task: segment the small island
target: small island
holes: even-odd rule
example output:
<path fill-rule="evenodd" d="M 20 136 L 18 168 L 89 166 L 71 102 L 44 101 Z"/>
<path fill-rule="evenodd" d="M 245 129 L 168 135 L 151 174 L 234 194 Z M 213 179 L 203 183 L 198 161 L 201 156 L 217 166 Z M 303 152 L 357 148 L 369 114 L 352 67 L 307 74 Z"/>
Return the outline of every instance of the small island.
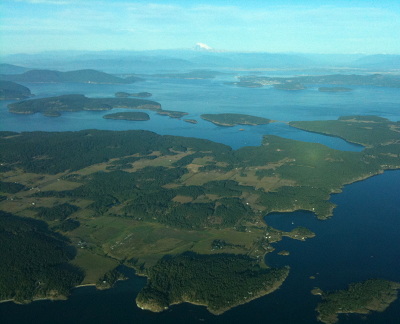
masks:
<path fill-rule="evenodd" d="M 349 92 L 353 90 L 354 89 L 342 87 L 321 87 L 317 89 L 319 90 L 317 91 L 324 92 Z"/>
<path fill-rule="evenodd" d="M 266 118 L 248 115 L 242 114 L 225 113 L 221 114 L 202 114 L 200 117 L 205 120 L 214 123 L 215 125 L 222 126 L 230 127 L 238 125 L 259 125 L 268 124 L 272 122 L 271 120 Z"/>
<path fill-rule="evenodd" d="M 196 124 L 199 122 L 197 120 L 193 119 L 184 119 L 184 121 L 188 123 Z"/>
<path fill-rule="evenodd" d="M 278 252 L 278 255 L 285 256 L 289 256 L 290 254 L 290 252 L 286 250 L 281 250 L 283 251 Z"/>
<path fill-rule="evenodd" d="M 135 121 L 146 121 L 150 119 L 149 115 L 147 113 L 141 112 L 121 112 L 117 113 L 109 114 L 103 116 L 103 118 L 108 119 L 124 120 Z"/>
<path fill-rule="evenodd" d="M 391 303 L 397 299 L 397 294 L 400 287 L 400 283 L 379 279 L 371 279 L 363 282 L 350 284 L 346 290 L 341 290 L 330 293 L 324 293 L 318 288 L 313 289 L 314 294 L 322 295 L 323 301 L 318 305 L 316 309 L 319 314 L 318 320 L 326 324 L 338 323 L 338 314 L 358 313 L 359 314 L 368 314 L 373 311 L 383 312 Z"/>
<path fill-rule="evenodd" d="M 232 308 L 273 292 L 279 288 L 289 273 L 289 268 L 271 269 L 261 268 L 255 260 L 243 255 L 230 255 L 226 254 L 210 255 L 201 255 L 194 253 L 184 253 L 184 254 L 172 257 L 166 257 L 162 259 L 154 266 L 148 269 L 145 274 L 149 279 L 147 284 L 137 296 L 136 301 L 138 307 L 155 312 L 165 311 L 171 305 L 187 302 L 198 305 L 206 306 L 212 314 L 219 315 Z"/>
<path fill-rule="evenodd" d="M 189 114 L 186 112 L 177 111 L 167 110 L 159 110 L 161 111 L 157 111 L 157 114 L 165 116 L 169 116 L 170 118 L 174 118 L 178 119 L 183 117 L 184 116 Z"/>
<path fill-rule="evenodd" d="M 287 90 L 294 91 L 303 90 L 307 88 L 302 84 L 298 82 L 293 82 L 287 81 L 289 82 L 286 82 L 278 84 L 274 84 L 274 88 L 280 90 Z"/>
<path fill-rule="evenodd" d="M 137 97 L 142 98 L 151 97 L 152 95 L 151 93 L 147 92 L 132 93 L 124 92 L 116 92 L 115 95 L 115 97 L 122 98 L 133 97 Z"/>

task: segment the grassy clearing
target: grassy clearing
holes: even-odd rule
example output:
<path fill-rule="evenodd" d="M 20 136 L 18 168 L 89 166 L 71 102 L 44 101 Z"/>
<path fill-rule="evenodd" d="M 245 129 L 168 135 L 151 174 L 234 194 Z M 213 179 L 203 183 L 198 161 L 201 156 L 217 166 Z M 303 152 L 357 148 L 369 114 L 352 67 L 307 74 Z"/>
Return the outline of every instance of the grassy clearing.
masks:
<path fill-rule="evenodd" d="M 119 218 L 103 216 L 84 221 L 81 226 L 72 233 L 75 241 L 79 239 L 93 245 L 100 245 L 106 254 L 117 259 L 129 259 L 134 258 L 139 260 L 139 263 L 146 263 L 146 266 L 153 264 L 162 257 L 167 254 L 175 255 L 187 251 L 192 251 L 203 254 L 226 253 L 245 253 L 249 252 L 255 242 L 261 238 L 264 232 L 264 228 L 252 228 L 252 232 L 240 232 L 230 229 L 219 230 L 213 229 L 209 229 L 202 231 L 198 231 L 184 230 L 172 228 L 156 223 L 149 223 L 133 221 L 125 218 Z M 224 240 L 234 245 L 239 245 L 243 247 L 228 248 L 223 251 L 213 251 L 211 245 L 212 241 L 217 239 Z"/>
<path fill-rule="evenodd" d="M 88 284 L 96 284 L 97 281 L 104 276 L 105 273 L 113 269 L 118 266 L 119 262 L 113 259 L 93 253 L 83 248 L 77 250 L 77 255 L 71 263 L 81 268 L 85 271 L 85 277 L 82 283 L 83 285 Z"/>

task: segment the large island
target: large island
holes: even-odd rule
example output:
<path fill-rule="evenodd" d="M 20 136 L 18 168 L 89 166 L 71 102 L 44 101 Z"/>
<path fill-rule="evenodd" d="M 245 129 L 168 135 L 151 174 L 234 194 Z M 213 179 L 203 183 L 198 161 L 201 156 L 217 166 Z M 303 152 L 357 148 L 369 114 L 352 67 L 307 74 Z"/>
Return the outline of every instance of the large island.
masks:
<path fill-rule="evenodd" d="M 187 302 L 204 305 L 216 314 L 252 299 L 272 292 L 283 282 L 289 270 L 272 268 L 264 263 L 264 255 L 274 250 L 274 243 L 286 237 L 303 241 L 315 236 L 310 230 L 300 227 L 287 232 L 272 227 L 262 220 L 267 213 L 300 210 L 312 211 L 320 220 L 330 217 L 335 206 L 329 200 L 331 194 L 340 192 L 344 185 L 367 178 L 387 170 L 400 168 L 400 124 L 383 118 L 371 116 L 347 116 L 333 121 L 291 122 L 293 126 L 339 137 L 366 147 L 362 152 L 338 151 L 317 143 L 308 143 L 267 135 L 259 147 L 245 147 L 235 150 L 225 145 L 202 139 L 160 135 L 146 131 L 113 131 L 87 130 L 75 132 L 34 132 L 28 133 L 0 132 L 1 167 L 0 196 L 0 210 L 10 215 L 0 229 L 1 249 L 13 248 L 11 255 L 27 254 L 26 268 L 21 266 L 21 278 L 45 284 L 43 290 L 31 290 L 21 298 L 17 294 L 23 281 L 9 281 L 9 259 L 0 263 L 0 287 L 7 287 L 2 293 L 2 298 L 16 301 L 67 295 L 70 288 L 79 284 L 96 284 L 116 277 L 112 271 L 121 263 L 135 268 L 138 273 L 149 278 L 148 286 L 138 296 L 139 307 L 158 311 L 176 303 Z M 39 272 L 45 269 L 48 277 L 36 275 L 29 266 L 29 257 L 34 256 L 39 244 L 48 244 L 61 254 L 66 244 L 65 254 L 44 260 Z M 28 235 L 26 230 L 19 234 L 14 228 L 28 228 L 35 227 L 35 244 L 13 244 L 19 235 Z M 50 269 L 54 267 L 69 270 L 61 287 L 50 283 L 58 283 L 59 272 Z M 177 262 L 185 266 L 181 276 L 174 275 Z M 231 285 L 223 280 L 231 278 L 234 283 L 240 277 L 248 283 Z M 218 279 L 213 291 L 216 295 L 210 295 L 210 277 Z M 207 267 L 209 274 L 203 271 L 206 264 L 216 264 L 222 267 Z M 196 279 L 189 281 L 189 275 Z"/>
<path fill-rule="evenodd" d="M 87 110 L 99 111 L 104 110 L 110 110 L 114 108 L 136 109 L 161 110 L 161 105 L 157 102 L 148 100 L 131 98 L 89 98 L 80 94 L 72 94 L 61 96 L 27 100 L 14 103 L 8 105 L 10 113 L 25 114 L 43 113 L 44 115 L 58 117 L 61 112 L 70 111 L 74 112 L 78 111 Z"/>

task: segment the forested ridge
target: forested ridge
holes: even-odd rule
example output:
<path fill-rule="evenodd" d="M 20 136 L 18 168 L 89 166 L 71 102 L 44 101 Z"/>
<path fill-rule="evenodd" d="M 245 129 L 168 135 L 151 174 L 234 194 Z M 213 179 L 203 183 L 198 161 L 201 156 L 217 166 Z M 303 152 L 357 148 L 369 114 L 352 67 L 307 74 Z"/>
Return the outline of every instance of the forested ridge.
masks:
<path fill-rule="evenodd" d="M 83 272 L 67 262 L 74 258 L 75 252 L 66 239 L 48 229 L 46 223 L 30 219 L 20 217 L 0 211 L 0 253 L 1 257 L 0 268 L 0 300 L 12 299 L 18 302 L 28 302 L 38 298 L 60 298 L 68 295 L 70 289 L 80 283 L 83 278 Z"/>

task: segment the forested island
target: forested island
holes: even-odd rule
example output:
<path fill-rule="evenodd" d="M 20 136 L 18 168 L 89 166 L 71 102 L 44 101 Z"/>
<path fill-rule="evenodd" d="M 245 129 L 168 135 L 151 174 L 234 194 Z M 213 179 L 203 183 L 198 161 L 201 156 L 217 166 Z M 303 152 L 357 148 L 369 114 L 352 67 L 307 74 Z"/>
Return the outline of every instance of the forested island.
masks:
<path fill-rule="evenodd" d="M 149 115 L 147 113 L 141 112 L 121 112 L 117 113 L 109 114 L 103 116 L 103 118 L 108 119 L 122 120 L 139 121 L 146 121 L 150 119 Z"/>
<path fill-rule="evenodd" d="M 28 98 L 32 96 L 30 89 L 14 82 L 8 81 L 0 81 L 0 100 L 20 100 Z"/>
<path fill-rule="evenodd" d="M 165 110 L 160 110 L 156 112 L 158 113 L 157 114 L 165 116 L 169 116 L 170 118 L 174 118 L 178 119 L 183 117 L 184 116 L 189 114 L 186 112 L 179 111 Z"/>
<path fill-rule="evenodd" d="M 344 185 L 367 178 L 387 170 L 400 168 L 400 123 L 374 116 L 347 116 L 334 121 L 290 122 L 294 126 L 336 136 L 366 146 L 362 152 L 338 151 L 320 144 L 303 142 L 266 135 L 261 145 L 233 150 L 228 146 L 207 140 L 174 136 L 163 136 L 147 131 L 114 131 L 86 130 L 74 132 L 0 132 L 1 171 L 0 192 L 0 210 L 9 215 L 7 230 L 1 229 L 2 246 L 18 248 L 14 240 L 22 240 L 12 228 L 22 228 L 21 223 L 33 220 L 48 227 L 34 232 L 59 252 L 66 247 L 65 254 L 50 263 L 65 269 L 64 264 L 72 265 L 65 278 L 71 278 L 56 289 L 44 290 L 37 294 L 32 290 L 20 300 L 27 301 L 43 296 L 51 296 L 50 291 L 58 291 L 57 295 L 65 295 L 68 288 L 78 284 L 95 284 L 121 263 L 134 267 L 140 274 L 150 277 L 149 283 L 138 300 L 139 305 L 148 308 L 150 298 L 163 307 L 185 301 L 207 305 L 210 311 L 219 313 L 239 304 L 239 300 L 226 297 L 233 291 L 242 297 L 244 293 L 244 286 L 213 287 L 222 299 L 217 302 L 207 293 L 209 286 L 207 276 L 216 276 L 225 285 L 217 269 L 209 268 L 209 273 L 200 275 L 205 263 L 222 264 L 240 261 L 241 277 L 251 282 L 252 288 L 242 303 L 272 291 L 283 281 L 289 269 L 269 269 L 264 263 L 264 255 L 274 249 L 273 244 L 285 237 L 300 240 L 310 239 L 315 235 L 306 228 L 299 227 L 287 232 L 269 226 L 262 218 L 268 213 L 301 210 L 312 211 L 320 219 L 331 217 L 334 206 L 329 200 L 330 194 L 340 192 Z M 187 270 L 198 277 L 188 297 L 185 278 L 171 276 L 176 262 L 183 262 Z M 0 277 L 3 298 L 17 300 L 16 293 L 20 283 L 11 281 L 7 275 Z M 10 256 L 0 264 L 0 273 L 7 273 L 9 265 L 15 259 Z M 21 267 L 21 278 L 29 278 L 37 285 L 30 268 Z M 45 262 L 39 271 L 49 271 L 56 279 L 59 273 Z M 223 270 L 225 278 L 236 278 L 237 273 Z M 36 249 L 23 252 L 34 255 Z M 275 281 L 266 280 L 273 273 Z M 168 282 L 168 291 L 161 283 Z M 185 252 L 193 253 L 189 258 Z M 272 285 L 263 285 L 267 281 Z"/>
<path fill-rule="evenodd" d="M 350 284 L 346 290 L 341 290 L 329 293 L 320 292 L 323 300 L 317 307 L 316 309 L 319 314 L 318 320 L 326 324 L 333 324 L 339 322 L 338 315 L 341 314 L 355 313 L 360 314 L 368 314 L 374 311 L 382 312 L 393 302 L 397 299 L 398 291 L 400 288 L 400 283 L 379 279 L 371 279 L 363 282 Z"/>
<path fill-rule="evenodd" d="M 89 98 L 80 94 L 72 94 L 61 96 L 27 100 L 14 103 L 8 105 L 9 111 L 13 113 L 22 114 L 32 114 L 40 112 L 48 116 L 60 116 L 61 112 L 69 111 L 96 110 L 110 110 L 114 108 L 139 109 L 156 110 L 156 111 L 161 110 L 161 105 L 157 102 L 148 100 L 131 98 Z"/>
<path fill-rule="evenodd" d="M 70 289 L 78 284 L 83 280 L 84 274 L 82 270 L 68 262 L 76 256 L 76 249 L 71 246 L 66 238 L 50 230 L 45 222 L 29 218 L 19 217 L 0 210 L 0 251 L 1 255 L 0 276 L 0 300 L 12 300 L 19 303 L 26 303 L 36 299 L 46 298 L 51 299 L 62 299 L 69 295 Z"/>
<path fill-rule="evenodd" d="M 200 117 L 205 120 L 209 121 L 219 126 L 226 126 L 231 127 L 237 125 L 256 125 L 269 124 L 272 120 L 265 118 L 242 114 L 224 113 L 220 114 L 202 114 Z"/>

